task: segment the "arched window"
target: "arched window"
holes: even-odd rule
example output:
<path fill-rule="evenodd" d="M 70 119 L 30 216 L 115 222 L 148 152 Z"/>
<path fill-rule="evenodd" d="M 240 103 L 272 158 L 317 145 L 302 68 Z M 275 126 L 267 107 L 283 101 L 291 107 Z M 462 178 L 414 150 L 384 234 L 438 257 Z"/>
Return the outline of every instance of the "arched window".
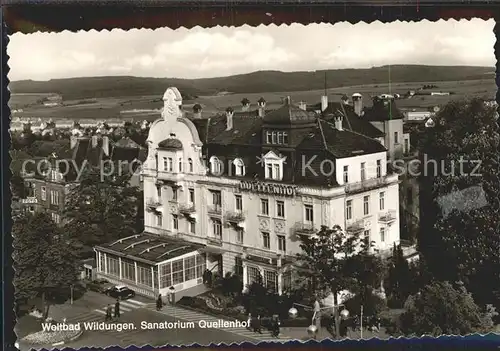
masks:
<path fill-rule="evenodd" d="M 192 173 L 194 172 L 193 160 L 190 158 L 188 158 L 188 160 L 189 172 Z"/>
<path fill-rule="evenodd" d="M 212 156 L 210 159 L 210 170 L 213 175 L 221 175 L 222 173 L 222 163 L 216 156 Z"/>
<path fill-rule="evenodd" d="M 178 172 L 181 173 L 183 172 L 183 160 L 184 159 L 180 158 L 178 160 Z"/>
<path fill-rule="evenodd" d="M 235 175 L 238 176 L 244 176 L 245 174 L 245 166 L 243 160 L 239 158 L 238 158 L 233 161 L 233 162 L 235 169 Z"/>

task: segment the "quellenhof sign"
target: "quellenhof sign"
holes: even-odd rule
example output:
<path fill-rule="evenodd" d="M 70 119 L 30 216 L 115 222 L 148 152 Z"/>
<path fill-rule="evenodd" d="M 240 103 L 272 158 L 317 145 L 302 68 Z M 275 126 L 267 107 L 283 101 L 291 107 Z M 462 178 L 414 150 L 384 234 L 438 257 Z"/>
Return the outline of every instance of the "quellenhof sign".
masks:
<path fill-rule="evenodd" d="M 292 185 L 271 184 L 260 182 L 242 181 L 239 186 L 240 190 L 245 191 L 249 191 L 274 195 L 287 196 L 296 196 L 297 191 L 297 187 Z"/>

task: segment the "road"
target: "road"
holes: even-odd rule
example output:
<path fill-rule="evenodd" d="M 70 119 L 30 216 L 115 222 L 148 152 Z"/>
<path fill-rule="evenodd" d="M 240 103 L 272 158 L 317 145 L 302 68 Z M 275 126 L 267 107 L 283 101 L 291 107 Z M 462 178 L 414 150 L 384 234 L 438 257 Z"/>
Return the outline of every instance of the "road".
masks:
<path fill-rule="evenodd" d="M 167 306 L 161 312 L 155 311 L 154 302 L 140 297 L 121 302 L 121 316 L 116 323 L 131 323 L 133 330 L 85 330 L 82 336 L 77 340 L 65 343 L 64 347 L 77 349 L 83 347 L 107 347 L 115 345 L 125 347 L 132 345 L 139 346 L 149 345 L 153 346 L 174 345 L 189 345 L 195 343 L 208 346 L 212 343 L 239 343 L 247 341 L 254 343 L 265 340 L 271 340 L 270 335 L 258 335 L 243 328 L 230 329 L 226 328 L 200 328 L 197 322 L 205 316 L 193 312 L 173 307 Z M 74 323 L 103 322 L 105 318 L 105 309 L 108 304 L 114 305 L 115 300 L 107 296 L 93 292 L 87 292 L 83 297 L 75 301 L 73 305 L 65 305 L 61 315 L 67 316 L 67 323 Z M 154 323 L 168 322 L 183 322 L 185 327 L 179 326 L 169 329 L 141 329 L 141 323 L 146 322 Z M 207 320 L 217 320 L 217 317 L 208 317 Z M 192 325 L 187 325 L 185 321 L 192 321 Z"/>

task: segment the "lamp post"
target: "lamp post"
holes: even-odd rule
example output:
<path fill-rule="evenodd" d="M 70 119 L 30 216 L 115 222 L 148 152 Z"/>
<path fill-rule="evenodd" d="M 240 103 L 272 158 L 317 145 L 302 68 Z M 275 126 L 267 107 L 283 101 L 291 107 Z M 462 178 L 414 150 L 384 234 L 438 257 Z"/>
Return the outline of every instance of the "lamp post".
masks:
<path fill-rule="evenodd" d="M 296 303 L 293 303 L 293 308 L 290 308 L 288 313 L 290 318 L 296 318 L 298 315 L 298 310 L 294 306 L 298 306 L 303 308 L 306 310 L 315 310 L 312 317 L 311 324 L 307 329 L 308 334 L 315 337 L 318 332 L 318 327 L 314 324 L 317 317 L 318 312 L 324 310 L 333 308 L 335 312 L 339 308 L 345 306 L 342 304 L 338 304 L 334 306 L 320 307 L 322 308 L 316 309 L 312 308 L 308 306 Z M 340 313 L 341 320 L 346 320 L 349 316 L 349 311 L 344 308 Z"/>
<path fill-rule="evenodd" d="M 70 286 L 70 302 L 72 306 L 73 304 L 73 290 L 74 286 L 72 283 Z"/>

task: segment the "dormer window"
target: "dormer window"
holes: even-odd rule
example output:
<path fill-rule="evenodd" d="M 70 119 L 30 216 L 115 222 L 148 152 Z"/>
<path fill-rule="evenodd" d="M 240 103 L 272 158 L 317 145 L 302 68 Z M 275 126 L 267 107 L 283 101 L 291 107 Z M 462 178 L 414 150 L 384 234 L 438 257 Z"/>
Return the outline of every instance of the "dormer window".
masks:
<path fill-rule="evenodd" d="M 235 170 L 235 175 L 238 176 L 244 176 L 245 174 L 245 166 L 243 160 L 239 158 L 238 158 L 234 160 L 233 163 Z"/>
<path fill-rule="evenodd" d="M 217 175 L 221 175 L 222 171 L 222 163 L 216 156 L 212 156 L 210 159 L 210 170 L 212 174 Z"/>
<path fill-rule="evenodd" d="M 272 144 L 279 145 L 288 144 L 288 134 L 287 132 L 277 131 L 267 131 L 266 134 L 266 143 L 268 144 Z"/>
<path fill-rule="evenodd" d="M 282 157 L 275 154 L 275 153 L 271 151 L 263 157 L 264 168 L 265 170 L 265 178 L 273 180 L 283 180 L 283 170 L 286 157 Z"/>

